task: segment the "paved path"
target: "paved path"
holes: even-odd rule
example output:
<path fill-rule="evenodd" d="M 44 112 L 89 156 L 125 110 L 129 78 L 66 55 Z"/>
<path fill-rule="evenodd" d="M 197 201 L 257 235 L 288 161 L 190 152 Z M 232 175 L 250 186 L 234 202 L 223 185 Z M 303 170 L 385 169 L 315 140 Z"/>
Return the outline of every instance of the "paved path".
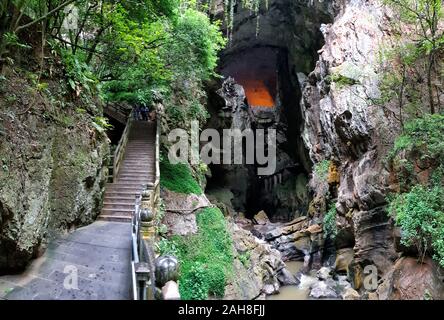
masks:
<path fill-rule="evenodd" d="M 64 300 L 114 300 L 131 299 L 131 272 L 130 268 L 131 250 L 131 224 L 127 223 L 103 221 L 97 221 L 92 224 L 78 229 L 69 235 L 57 238 L 51 242 L 43 256 L 33 261 L 23 274 L 0 276 L 0 299 L 23 300 L 59 299 Z M 78 270 L 78 289 L 68 289 L 64 288 L 64 282 L 72 283 L 75 268 Z"/>

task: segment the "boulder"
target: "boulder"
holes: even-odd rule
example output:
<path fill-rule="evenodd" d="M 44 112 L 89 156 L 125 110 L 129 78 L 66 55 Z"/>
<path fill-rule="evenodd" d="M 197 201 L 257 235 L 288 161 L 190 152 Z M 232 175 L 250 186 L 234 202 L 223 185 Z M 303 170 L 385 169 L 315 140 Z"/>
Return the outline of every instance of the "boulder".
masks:
<path fill-rule="evenodd" d="M 444 300 L 444 287 L 443 278 L 444 274 L 436 262 L 430 258 L 426 258 L 423 263 L 419 263 L 416 258 L 410 257 L 404 257 L 399 259 L 390 271 L 384 278 L 382 284 L 378 287 L 377 292 L 380 300 L 426 300 L 430 299 L 439 300 Z"/>
<path fill-rule="evenodd" d="M 334 289 L 334 280 L 331 284 L 326 281 L 317 281 L 312 287 L 311 291 L 310 292 L 310 297 L 317 299 L 324 298 L 338 298 L 338 296 Z"/>
<path fill-rule="evenodd" d="M 172 212 L 166 212 L 164 217 L 163 222 L 167 227 L 168 235 L 178 235 L 183 236 L 196 233 L 198 229 L 196 221 L 196 215 L 192 213 L 193 214 L 183 214 Z"/>
<path fill-rule="evenodd" d="M 261 225 L 264 225 L 270 222 L 268 217 L 266 213 L 262 210 L 255 215 L 253 219 L 254 223 Z"/>
<path fill-rule="evenodd" d="M 162 291 L 162 299 L 165 300 L 180 300 L 180 296 L 178 284 L 176 282 L 172 281 L 168 281 L 162 288 L 161 293 Z"/>
<path fill-rule="evenodd" d="M 291 273 L 287 268 L 283 268 L 278 271 L 277 276 L 278 279 L 282 286 L 283 285 L 296 285 L 297 283 L 296 277 L 293 275 Z"/>
<path fill-rule="evenodd" d="M 355 290 L 351 288 L 347 288 L 343 294 L 342 295 L 342 299 L 345 300 L 360 300 L 360 296 L 358 292 Z"/>
<path fill-rule="evenodd" d="M 210 202 L 204 194 L 199 195 L 195 194 L 186 194 L 174 192 L 163 188 L 161 191 L 161 196 L 165 205 L 165 212 L 171 212 L 181 214 L 190 214 L 196 212 L 197 210 L 205 208 L 210 206 L 212 204 Z"/>
<path fill-rule="evenodd" d="M 291 282 L 291 276 L 284 280 L 283 276 L 288 276 L 288 272 L 284 271 L 285 266 L 279 251 L 272 248 L 271 245 L 255 237 L 251 232 L 241 228 L 230 220 L 227 226 L 233 240 L 233 252 L 235 257 L 233 271 L 236 276 L 231 278 L 226 287 L 224 299 L 237 300 L 248 300 L 255 299 L 262 294 L 273 294 L 279 292 L 280 285 L 279 274 L 282 281 Z M 238 256 L 247 254 L 249 258 L 248 263 L 242 263 Z"/>
<path fill-rule="evenodd" d="M 327 267 L 323 267 L 317 271 L 316 276 L 321 280 L 326 280 L 331 277 L 331 272 L 333 271 L 329 268 Z"/>
<path fill-rule="evenodd" d="M 335 271 L 338 272 L 345 272 L 349 275 L 349 268 L 354 258 L 354 252 L 353 248 L 345 248 L 337 251 L 336 255 L 335 266 Z"/>

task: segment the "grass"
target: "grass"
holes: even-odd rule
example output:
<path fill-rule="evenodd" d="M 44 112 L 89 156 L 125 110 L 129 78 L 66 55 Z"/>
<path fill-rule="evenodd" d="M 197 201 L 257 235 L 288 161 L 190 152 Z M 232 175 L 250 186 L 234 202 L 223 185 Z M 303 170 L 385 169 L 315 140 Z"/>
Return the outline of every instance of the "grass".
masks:
<path fill-rule="evenodd" d="M 183 237 L 175 236 L 168 240 L 164 240 L 160 247 L 161 254 L 173 254 L 177 256 L 180 262 L 180 273 L 179 288 L 182 300 L 200 300 L 207 299 L 209 295 L 221 298 L 224 296 L 226 283 L 228 278 L 232 273 L 233 261 L 232 240 L 227 228 L 225 219 L 221 211 L 218 208 L 212 207 L 201 210 L 197 215 L 198 232 L 196 234 Z"/>
<path fill-rule="evenodd" d="M 185 164 L 170 164 L 167 159 L 160 162 L 160 182 L 161 186 L 171 191 L 180 193 L 189 194 L 202 194 L 202 189 L 192 176 L 190 168 Z"/>

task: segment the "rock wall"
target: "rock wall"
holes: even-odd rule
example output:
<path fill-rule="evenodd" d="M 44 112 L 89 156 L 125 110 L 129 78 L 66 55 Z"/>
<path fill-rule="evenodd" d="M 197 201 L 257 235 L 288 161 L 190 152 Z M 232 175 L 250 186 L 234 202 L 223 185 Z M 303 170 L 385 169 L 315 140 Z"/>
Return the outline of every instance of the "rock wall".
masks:
<path fill-rule="evenodd" d="M 333 198 L 339 215 L 337 221 L 340 232 L 345 230 L 348 235 L 354 237 L 354 274 L 360 276 L 365 265 L 371 264 L 376 265 L 380 278 L 391 272 L 398 255 L 395 249 L 393 224 L 386 211 L 386 196 L 389 190 L 389 171 L 384 165 L 383 159 L 397 134 L 398 127 L 394 119 L 381 108 L 372 104 L 372 99 L 379 97 L 379 77 L 380 65 L 378 58 L 381 46 L 390 39 L 390 12 L 378 1 L 342 1 L 342 9 L 336 16 L 333 24 L 323 25 L 321 29 L 325 39 L 315 70 L 304 79 L 302 106 L 305 121 L 303 138 L 309 150 L 311 160 L 316 163 L 324 159 L 332 160 L 337 166 L 338 180 L 334 188 Z M 361 280 L 357 279 L 355 286 L 360 286 Z M 322 193 L 314 185 L 315 193 Z"/>
<path fill-rule="evenodd" d="M 48 80 L 48 89 L 44 92 L 38 92 L 24 74 L 9 70 L 2 84 L 0 95 L 0 157 L 2 164 L 0 171 L 0 271 L 23 268 L 31 258 L 36 257 L 44 247 L 53 232 L 66 231 L 93 222 L 100 211 L 107 169 L 105 163 L 108 153 L 108 144 L 106 136 L 94 129 L 91 113 L 101 115 L 100 105 L 90 105 L 86 110 L 77 112 L 75 108 L 85 108 L 84 101 L 61 93 L 64 89 L 62 79 Z"/>

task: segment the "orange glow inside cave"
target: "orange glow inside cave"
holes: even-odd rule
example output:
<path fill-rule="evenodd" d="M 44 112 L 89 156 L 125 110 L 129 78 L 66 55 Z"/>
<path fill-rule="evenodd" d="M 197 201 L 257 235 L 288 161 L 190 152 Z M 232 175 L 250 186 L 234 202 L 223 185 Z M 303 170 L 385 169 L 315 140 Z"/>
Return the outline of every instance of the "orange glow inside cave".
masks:
<path fill-rule="evenodd" d="M 272 48 L 261 47 L 259 48 L 253 48 L 239 53 L 230 57 L 229 63 L 225 64 L 222 69 L 222 74 L 227 77 L 229 76 L 234 78 L 234 80 L 244 88 L 245 93 L 248 104 L 251 108 L 257 107 L 274 108 L 277 97 L 277 51 Z"/>
<path fill-rule="evenodd" d="M 269 90 L 263 81 L 259 80 L 248 79 L 241 82 L 244 88 L 248 102 L 251 107 L 274 107 L 275 103 Z"/>

